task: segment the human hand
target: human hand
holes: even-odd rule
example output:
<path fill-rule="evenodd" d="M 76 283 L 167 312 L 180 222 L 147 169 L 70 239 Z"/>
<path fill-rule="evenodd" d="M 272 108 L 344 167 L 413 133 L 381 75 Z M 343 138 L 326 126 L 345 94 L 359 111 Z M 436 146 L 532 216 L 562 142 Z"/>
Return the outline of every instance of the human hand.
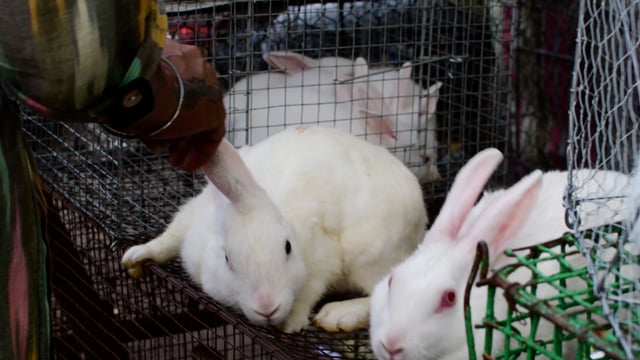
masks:
<path fill-rule="evenodd" d="M 182 80 L 184 88 L 184 97 L 177 118 L 165 129 L 154 135 L 139 138 L 150 150 L 157 152 L 168 150 L 171 164 L 190 172 L 194 171 L 212 157 L 225 134 L 225 109 L 222 101 L 224 90 L 219 84 L 212 66 L 204 58 L 200 49 L 194 46 L 182 44 L 168 39 L 162 53 L 175 67 Z M 163 127 L 176 112 L 179 96 L 179 81 L 170 65 L 162 60 L 150 81 L 154 96 L 154 107 L 152 111 L 131 127 L 132 131 L 142 134 L 152 132 Z"/>

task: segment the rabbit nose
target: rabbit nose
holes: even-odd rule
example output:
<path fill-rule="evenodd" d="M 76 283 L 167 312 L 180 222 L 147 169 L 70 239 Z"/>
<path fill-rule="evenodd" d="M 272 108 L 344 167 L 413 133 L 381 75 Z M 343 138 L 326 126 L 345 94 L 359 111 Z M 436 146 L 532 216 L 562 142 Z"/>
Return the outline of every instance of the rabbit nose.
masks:
<path fill-rule="evenodd" d="M 383 348 L 388 355 L 390 360 L 399 360 L 399 355 L 400 357 L 403 351 L 403 348 L 395 344 L 395 342 L 388 342 L 386 345 L 384 341 L 382 341 L 381 344 Z"/>
<path fill-rule="evenodd" d="M 270 310 L 255 309 L 255 307 L 253 310 L 255 313 L 263 317 L 268 320 L 279 310 L 279 306 L 280 305 L 276 306 Z"/>

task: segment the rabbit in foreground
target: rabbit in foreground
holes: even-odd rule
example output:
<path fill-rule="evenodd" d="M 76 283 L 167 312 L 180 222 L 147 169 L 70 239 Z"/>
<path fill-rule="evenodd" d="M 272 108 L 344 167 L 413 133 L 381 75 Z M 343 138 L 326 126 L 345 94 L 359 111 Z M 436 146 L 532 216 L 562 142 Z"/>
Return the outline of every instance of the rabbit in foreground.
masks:
<path fill-rule="evenodd" d="M 558 238 L 569 230 L 564 223 L 563 193 L 567 183 L 567 172 L 548 172 L 534 171 L 509 189 L 485 193 L 476 206 L 474 204 L 486 182 L 504 156 L 496 149 L 486 149 L 472 158 L 459 172 L 440 212 L 418 249 L 377 284 L 371 297 L 370 340 L 375 354 L 379 359 L 437 359 L 441 360 L 468 359 L 463 304 L 465 285 L 472 265 L 477 243 L 481 240 L 487 241 L 490 252 L 490 266 L 495 269 L 514 261 L 502 255 L 504 249 L 528 246 Z M 591 176 L 601 181 L 583 189 L 585 193 L 596 194 L 600 191 L 621 192 L 629 178 L 624 174 L 608 171 L 579 170 L 575 175 L 586 179 Z M 473 287 L 471 306 L 474 324 L 480 323 L 486 309 L 486 287 Z M 609 214 L 592 212 L 583 224 L 586 228 L 611 221 Z M 506 314 L 507 304 L 498 290 L 495 309 L 498 318 Z M 481 355 L 484 342 L 484 330 L 479 329 L 474 334 L 477 354 Z M 504 345 L 504 339 L 494 331 L 494 350 L 499 353 Z M 550 261 L 539 268 L 544 273 L 558 272 Z M 552 327 L 545 323 L 537 330 L 552 337 Z M 585 263 L 581 255 L 577 254 L 570 260 L 578 267 Z M 528 278 L 525 271 L 516 276 L 522 284 Z M 538 293 L 543 296 L 553 290 L 541 286 Z M 523 336 L 527 336 L 528 329 L 523 329 Z M 568 358 L 573 349 L 568 346 Z"/>
<path fill-rule="evenodd" d="M 405 63 L 401 69 L 379 69 L 370 74 L 369 68 L 363 57 L 353 61 L 342 58 L 330 57 L 316 60 L 295 53 L 271 52 L 263 55 L 264 59 L 274 67 L 281 69 L 285 73 L 260 73 L 241 80 L 225 95 L 225 107 L 229 109 L 228 124 L 231 142 L 237 146 L 255 143 L 291 125 L 306 124 L 335 127 L 354 135 L 366 138 L 370 142 L 387 147 L 414 172 L 421 182 L 437 180 L 440 176 L 436 164 L 437 156 L 436 125 L 435 112 L 441 85 L 440 81 L 424 91 L 411 78 L 411 63 Z M 335 80 L 350 80 L 337 84 Z"/>
<path fill-rule="evenodd" d="M 266 192 L 264 197 L 258 193 L 250 201 L 236 202 L 224 196 L 209 183 L 202 192 L 182 206 L 163 234 L 148 242 L 128 249 L 121 261 L 134 274 L 146 258 L 161 263 L 180 255 L 185 269 L 207 294 L 223 304 L 240 309 L 252 323 L 278 325 L 286 332 L 295 332 L 306 328 L 313 307 L 326 292 L 334 290 L 357 291 L 364 293 L 364 297 L 325 304 L 314 318 L 316 325 L 329 331 L 349 331 L 368 326 L 369 292 L 389 270 L 412 252 L 424 235 L 427 219 L 420 186 L 412 173 L 384 148 L 332 128 L 298 126 L 289 128 L 253 146 L 246 146 L 238 151 L 256 181 Z"/>

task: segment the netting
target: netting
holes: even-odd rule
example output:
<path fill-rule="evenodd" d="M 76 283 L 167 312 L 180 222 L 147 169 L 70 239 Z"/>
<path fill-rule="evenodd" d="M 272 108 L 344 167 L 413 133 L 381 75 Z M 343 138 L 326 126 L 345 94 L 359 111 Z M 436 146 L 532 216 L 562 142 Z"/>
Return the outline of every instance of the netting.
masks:
<path fill-rule="evenodd" d="M 575 170 L 582 168 L 601 170 L 614 170 L 630 175 L 638 155 L 640 76 L 639 48 L 640 2 L 615 0 L 604 2 L 582 0 L 580 6 L 576 59 L 570 119 L 570 133 L 568 154 L 569 184 L 567 195 L 568 221 L 575 231 L 583 252 L 587 259 L 593 290 L 600 300 L 604 314 L 610 322 L 627 357 L 631 358 L 640 351 L 640 321 L 637 312 L 640 307 L 640 244 L 629 241 L 629 223 L 625 220 L 626 212 L 620 203 L 628 196 L 629 184 L 618 184 L 619 191 L 598 196 L 593 195 L 609 177 L 587 176 L 577 176 Z M 585 230 L 592 216 L 606 212 L 610 223 L 617 223 L 621 228 L 620 234 L 607 234 L 606 241 L 594 242 Z M 627 207 L 638 206 L 630 201 L 626 201 Z"/>

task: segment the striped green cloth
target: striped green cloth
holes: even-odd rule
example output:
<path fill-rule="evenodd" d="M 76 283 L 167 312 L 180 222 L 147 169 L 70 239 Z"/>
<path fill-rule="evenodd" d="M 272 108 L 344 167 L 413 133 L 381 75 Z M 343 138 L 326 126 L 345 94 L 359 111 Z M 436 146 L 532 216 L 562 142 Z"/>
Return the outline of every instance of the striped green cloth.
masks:
<path fill-rule="evenodd" d="M 18 115 L 10 98 L 19 100 L 48 118 L 66 121 L 87 122 L 99 119 L 108 99 L 118 88 L 139 77 L 148 79 L 157 65 L 166 37 L 167 19 L 156 0 L 4 0 L 0 15 L 0 80 L 3 86 L 0 92 L 0 335 L 0 359 L 51 359 L 49 325 L 48 291 L 46 272 L 46 248 L 40 228 L 44 205 L 38 189 L 37 172 L 22 134 Z"/>

